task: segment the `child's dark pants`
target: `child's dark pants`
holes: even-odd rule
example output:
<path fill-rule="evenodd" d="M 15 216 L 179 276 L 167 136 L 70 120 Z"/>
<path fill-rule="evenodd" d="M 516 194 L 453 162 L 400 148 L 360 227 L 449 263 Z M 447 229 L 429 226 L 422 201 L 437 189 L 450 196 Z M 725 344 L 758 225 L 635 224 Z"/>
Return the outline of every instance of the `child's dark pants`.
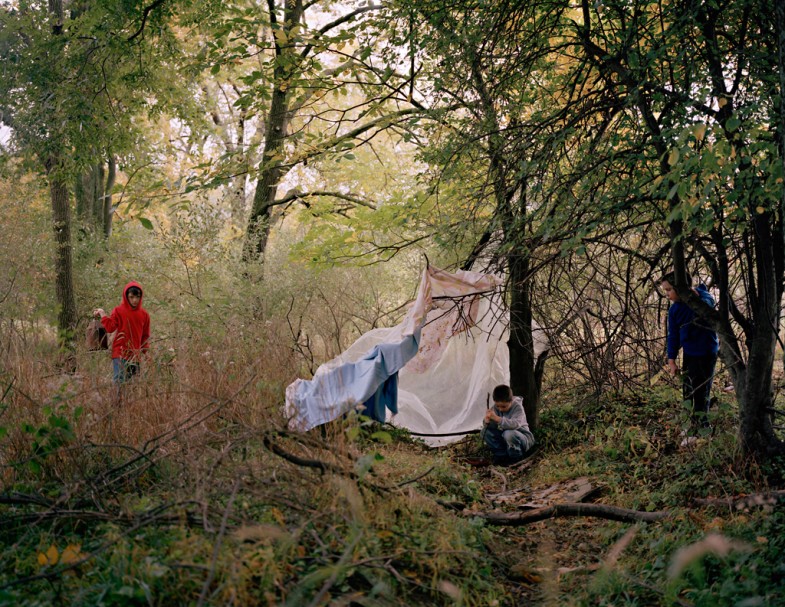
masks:
<path fill-rule="evenodd" d="M 684 354 L 683 359 L 684 372 L 683 379 L 683 400 L 692 402 L 692 420 L 695 425 L 701 427 L 709 427 L 708 414 L 710 403 L 710 393 L 718 354 L 712 354 L 696 356 Z"/>

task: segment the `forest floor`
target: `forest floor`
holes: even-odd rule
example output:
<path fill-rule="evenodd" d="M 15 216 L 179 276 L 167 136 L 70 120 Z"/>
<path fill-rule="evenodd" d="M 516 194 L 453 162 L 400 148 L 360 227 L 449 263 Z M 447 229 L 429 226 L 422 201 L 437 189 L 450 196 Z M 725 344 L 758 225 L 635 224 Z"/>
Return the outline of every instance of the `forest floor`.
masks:
<path fill-rule="evenodd" d="M 287 431 L 280 413 L 280 386 L 213 361 L 187 385 L 164 365 L 128 390 L 118 408 L 100 371 L 32 380 L 25 366 L 3 376 L 2 479 L 0 503 L 0 605 L 382 605 L 785 605 L 785 516 L 782 509 L 785 465 L 780 459 L 762 463 L 741 460 L 736 444 L 734 399 L 725 394 L 715 409 L 712 434 L 685 448 L 679 447 L 685 417 L 674 388 L 661 386 L 636 394 L 607 394 L 590 400 L 549 391 L 542 411 L 537 452 L 517 466 L 472 465 L 485 452 L 476 434 L 447 447 L 430 449 L 404 432 L 354 416 L 302 435 Z"/>

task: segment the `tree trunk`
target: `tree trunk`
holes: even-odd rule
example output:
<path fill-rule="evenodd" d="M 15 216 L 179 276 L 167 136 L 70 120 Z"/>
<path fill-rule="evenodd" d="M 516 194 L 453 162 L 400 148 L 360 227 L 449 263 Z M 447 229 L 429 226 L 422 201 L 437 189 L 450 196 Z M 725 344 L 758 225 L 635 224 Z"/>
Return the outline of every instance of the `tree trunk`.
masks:
<path fill-rule="evenodd" d="M 284 173 L 283 158 L 289 119 L 289 80 L 297 60 L 295 49 L 291 44 L 279 44 L 278 39 L 274 37 L 276 52 L 272 97 L 265 138 L 265 142 L 260 175 L 256 185 L 251 213 L 249 218 L 243 255 L 245 262 L 261 261 L 266 248 L 271 226 L 271 216 L 280 180 Z M 283 22 L 280 26 L 288 40 L 290 28 L 299 24 L 303 11 L 303 0 L 287 0 L 285 9 Z M 276 23 L 275 7 L 273 1 L 269 0 L 271 22 Z"/>
<path fill-rule="evenodd" d="M 56 248 L 55 255 L 55 283 L 58 308 L 58 322 L 59 338 L 61 345 L 69 349 L 73 349 L 73 340 L 77 324 L 77 318 L 73 284 L 71 229 L 71 216 L 67 185 L 60 172 L 59 163 L 56 158 L 50 158 L 47 164 L 55 241 Z"/>
<path fill-rule="evenodd" d="M 243 113 L 238 122 L 237 126 L 236 141 L 233 145 L 233 149 L 234 153 L 239 155 L 243 158 L 245 169 L 239 172 L 241 173 L 230 178 L 228 186 L 230 199 L 230 208 L 233 221 L 239 226 L 244 219 L 246 214 L 246 196 L 245 192 L 247 164 L 247 156 L 245 138 L 245 114 Z"/>
<path fill-rule="evenodd" d="M 779 302 L 782 294 L 778 288 L 774 259 L 774 246 L 770 212 L 755 214 L 752 228 L 755 251 L 757 283 L 756 309 L 752 310 L 752 317 L 755 321 L 746 368 L 746 385 L 738 396 L 740 412 L 739 436 L 742 447 L 746 453 L 767 455 L 777 452 L 782 446 L 774 431 L 769 411 L 773 403 L 772 378 L 779 323 Z"/>
<path fill-rule="evenodd" d="M 76 203 L 76 214 L 79 220 L 85 221 L 87 215 L 87 209 L 91 208 L 91 204 L 88 200 L 87 193 L 85 190 L 85 175 L 78 175 L 74 181 L 74 192 Z"/>
<path fill-rule="evenodd" d="M 44 162 L 49 181 L 50 196 L 55 244 L 55 284 L 58 309 L 58 321 L 59 339 L 61 346 L 70 352 L 74 349 L 74 338 L 77 321 L 76 306 L 73 285 L 72 251 L 71 236 L 71 216 L 67 185 L 62 170 L 62 165 L 60 152 L 48 154 Z M 53 19 L 52 34 L 55 38 L 63 34 L 63 0 L 49 0 L 48 7 Z M 62 149 L 54 141 L 54 149 Z M 74 357 L 69 357 L 72 364 Z"/>
<path fill-rule="evenodd" d="M 784 171 L 785 169 L 785 2 L 779 0 L 774 3 L 775 7 L 775 30 L 777 34 L 779 89 L 778 121 L 777 134 L 779 151 Z M 785 210 L 785 188 L 781 188 L 780 205 L 781 218 Z M 785 230 L 782 235 L 785 237 Z"/>
<path fill-rule="evenodd" d="M 107 179 L 104 188 L 102 211 L 102 225 L 104 238 L 107 239 L 111 236 L 114 210 L 113 206 L 112 191 L 115 183 L 116 175 L 116 163 L 113 155 L 110 153 L 108 161 Z"/>
<path fill-rule="evenodd" d="M 523 397 L 524 408 L 529 426 L 532 431 L 537 429 L 539 422 L 539 413 L 542 373 L 542 369 L 537 373 L 535 367 L 533 338 L 532 333 L 532 317 L 531 294 L 529 271 L 529 259 L 527 254 L 511 256 L 509 264 L 510 278 L 510 317 L 508 346 L 510 358 L 510 386 L 515 394 Z"/>
<path fill-rule="evenodd" d="M 75 179 L 76 212 L 79 219 L 84 222 L 91 231 L 102 224 L 103 186 L 103 164 L 95 164 Z"/>
<path fill-rule="evenodd" d="M 103 225 L 104 183 L 104 166 L 102 161 L 94 164 L 91 171 L 92 181 L 94 192 L 92 198 L 93 207 L 92 210 L 92 219 L 96 226 L 102 229 Z"/>

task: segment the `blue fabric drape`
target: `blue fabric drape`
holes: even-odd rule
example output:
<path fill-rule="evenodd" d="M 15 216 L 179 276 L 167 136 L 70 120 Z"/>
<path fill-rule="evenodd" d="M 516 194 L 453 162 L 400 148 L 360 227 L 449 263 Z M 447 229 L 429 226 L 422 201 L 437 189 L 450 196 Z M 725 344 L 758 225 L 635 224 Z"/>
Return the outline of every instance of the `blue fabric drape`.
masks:
<path fill-rule="evenodd" d="M 385 409 L 397 413 L 398 371 L 417 354 L 420 338 L 419 328 L 413 335 L 405 336 L 400 342 L 379 344 L 357 361 L 343 364 L 316 375 L 313 379 L 300 381 L 297 385 L 292 403 L 296 409 L 299 428 L 306 430 L 333 420 L 360 404 L 364 404 L 366 408 L 365 414 L 380 422 L 385 420 Z"/>

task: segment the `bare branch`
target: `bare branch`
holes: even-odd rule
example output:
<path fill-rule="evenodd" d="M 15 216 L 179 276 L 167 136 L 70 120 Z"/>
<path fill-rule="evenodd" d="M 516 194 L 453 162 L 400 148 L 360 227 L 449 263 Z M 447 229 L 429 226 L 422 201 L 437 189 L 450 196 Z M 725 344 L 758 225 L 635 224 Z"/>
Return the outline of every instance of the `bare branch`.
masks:
<path fill-rule="evenodd" d="M 154 2 L 148 6 L 144 8 L 142 16 L 142 20 L 139 29 L 132 35 L 127 39 L 128 42 L 132 41 L 142 33 L 145 27 L 146 23 L 149 13 L 155 9 L 163 4 L 166 0 L 154 0 Z"/>
<path fill-rule="evenodd" d="M 491 525 L 506 526 L 520 526 L 551 518 L 573 516 L 589 516 L 625 522 L 655 522 L 669 518 L 673 514 L 668 511 L 644 512 L 601 504 L 562 503 L 521 513 L 488 512 L 466 511 L 467 516 L 478 517 L 483 519 Z"/>

